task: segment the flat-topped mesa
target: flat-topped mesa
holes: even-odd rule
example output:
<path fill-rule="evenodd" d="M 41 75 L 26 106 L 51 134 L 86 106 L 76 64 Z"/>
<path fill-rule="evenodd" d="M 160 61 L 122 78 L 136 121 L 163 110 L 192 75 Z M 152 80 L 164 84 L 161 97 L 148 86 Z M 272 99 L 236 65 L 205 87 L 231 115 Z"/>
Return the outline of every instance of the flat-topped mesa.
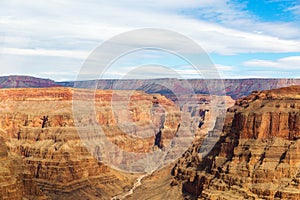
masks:
<path fill-rule="evenodd" d="M 48 79 L 37 78 L 29 76 L 22 76 L 12 75 L 10 76 L 6 76 L 0 77 L 0 88 L 26 88 L 30 87 L 34 88 L 49 87 L 58 87 L 59 85 L 52 80 Z"/>
<path fill-rule="evenodd" d="M 287 138 L 292 140 L 300 137 L 300 115 L 299 111 L 300 107 L 300 86 L 293 86 L 289 87 L 272 90 L 258 92 L 254 92 L 249 96 L 237 101 L 235 106 L 228 110 L 235 113 L 233 121 L 232 131 L 240 133 L 239 137 L 253 139 L 277 137 Z"/>
<path fill-rule="evenodd" d="M 283 100 L 295 100 L 300 99 L 300 90 L 299 86 L 295 85 L 292 85 L 294 86 L 280 88 L 271 90 L 259 91 L 254 91 L 249 95 L 236 101 L 236 105 L 242 106 L 244 107 L 251 102 L 257 100 L 276 100 L 274 99 Z"/>

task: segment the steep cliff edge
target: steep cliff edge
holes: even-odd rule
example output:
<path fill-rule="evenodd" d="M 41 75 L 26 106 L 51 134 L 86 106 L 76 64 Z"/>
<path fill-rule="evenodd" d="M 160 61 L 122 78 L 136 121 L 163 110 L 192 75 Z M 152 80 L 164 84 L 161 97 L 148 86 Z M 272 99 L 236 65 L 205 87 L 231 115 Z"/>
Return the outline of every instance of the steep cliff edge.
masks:
<path fill-rule="evenodd" d="M 172 170 L 174 177 L 174 181 L 182 184 L 183 192 L 187 199 L 234 199 L 300 199 L 300 142 L 299 138 L 300 134 L 300 86 L 292 86 L 290 87 L 267 91 L 255 92 L 248 96 L 237 101 L 235 105 L 228 110 L 225 124 L 221 138 L 207 157 L 202 158 L 198 151 L 201 145 L 200 141 L 196 146 L 185 153 Z"/>

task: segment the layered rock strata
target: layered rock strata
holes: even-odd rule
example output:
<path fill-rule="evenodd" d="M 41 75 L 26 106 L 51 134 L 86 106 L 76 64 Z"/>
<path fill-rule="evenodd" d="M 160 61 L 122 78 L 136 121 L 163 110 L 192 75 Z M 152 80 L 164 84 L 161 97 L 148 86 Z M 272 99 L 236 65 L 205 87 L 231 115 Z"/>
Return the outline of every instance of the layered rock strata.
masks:
<path fill-rule="evenodd" d="M 43 88 L 39 89 L 0 89 L 0 128 L 6 141 L 0 144 L 1 163 L 3 171 L 1 179 L 0 199 L 21 199 L 21 197 L 31 199 L 108 199 L 116 194 L 121 193 L 131 187 L 137 175 L 124 173 L 116 171 L 96 159 L 93 155 L 97 150 L 89 151 L 82 141 L 87 138 L 93 140 L 94 135 L 89 135 L 95 122 L 104 130 L 106 136 L 112 143 L 125 150 L 139 153 L 151 150 L 154 144 L 155 134 L 151 126 L 151 108 L 153 104 L 153 95 L 148 95 L 143 92 L 133 92 L 128 100 L 123 98 L 125 91 L 96 91 L 94 95 L 94 106 L 96 118 L 92 118 L 90 113 L 83 113 L 87 116 L 80 119 L 86 133 L 83 137 L 78 134 L 72 106 L 74 90 L 67 88 Z M 167 111 L 162 132 L 162 139 L 165 144 L 175 135 L 180 119 L 180 112 L 178 107 L 172 102 L 160 95 L 155 95 L 157 102 Z M 85 90 L 77 90 L 82 94 L 79 98 L 84 108 L 87 98 Z M 144 132 L 152 133 L 151 137 L 139 139 L 133 137 L 132 132 L 138 136 Z M 117 104 L 112 107 L 112 101 Z M 17 166 L 22 166 L 21 170 Z"/>
<path fill-rule="evenodd" d="M 213 149 L 207 156 L 203 157 L 199 151 L 202 144 L 200 141 L 188 150 L 177 163 L 172 171 L 174 178 L 173 182 L 181 184 L 184 193 L 188 199 L 234 199 L 300 199 L 300 156 L 299 152 L 300 144 L 299 140 L 300 132 L 300 86 L 292 86 L 290 87 L 266 91 L 257 91 L 246 97 L 237 101 L 233 107 L 228 110 L 223 130 L 215 130 L 222 132 L 221 137 Z"/>
<path fill-rule="evenodd" d="M 219 123 L 223 124 L 224 122 L 216 119 L 224 116 L 224 109 L 228 108 L 234 105 L 235 101 L 228 97 L 223 97 L 204 95 L 182 95 L 180 99 L 188 99 L 196 104 L 191 106 L 188 110 L 191 117 L 190 123 L 191 129 L 195 123 L 196 125 L 196 132 L 194 140 L 185 150 L 191 152 L 195 148 L 201 149 L 202 153 L 203 154 L 213 146 L 219 139 L 220 135 L 216 134 L 214 138 L 210 138 L 208 133 L 212 134 L 214 126 Z M 184 153 L 182 158 L 179 158 L 177 165 L 184 166 L 188 170 L 185 174 L 177 172 L 176 171 L 178 178 L 173 179 L 170 172 L 178 169 L 178 167 L 172 170 L 174 163 L 161 169 L 156 171 L 142 180 L 142 185 L 134 191 L 134 193 L 127 198 L 130 199 L 149 199 L 153 200 L 168 199 L 184 199 L 185 197 L 182 193 L 181 179 L 185 180 L 192 176 L 197 172 L 195 171 L 196 164 L 199 160 L 198 156 L 192 156 L 188 153 Z M 198 144 L 203 141 L 207 142 L 206 148 L 202 148 Z M 217 112 L 213 112 L 214 108 Z"/>
<path fill-rule="evenodd" d="M 23 185 L 22 181 L 23 165 L 22 160 L 17 156 L 10 153 L 8 148 L 2 136 L 4 134 L 2 133 L 0 137 L 0 199 L 11 200 L 15 200 L 22 199 L 23 193 Z"/>

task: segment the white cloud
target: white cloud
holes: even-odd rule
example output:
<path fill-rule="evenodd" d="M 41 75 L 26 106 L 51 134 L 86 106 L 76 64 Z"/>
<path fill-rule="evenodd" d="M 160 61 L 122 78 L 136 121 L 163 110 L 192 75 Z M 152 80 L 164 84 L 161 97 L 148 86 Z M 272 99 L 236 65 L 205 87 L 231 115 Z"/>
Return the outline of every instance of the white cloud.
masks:
<path fill-rule="evenodd" d="M 300 68 L 300 56 L 290 56 L 292 57 L 287 57 L 279 59 L 274 61 L 270 60 L 251 60 L 244 62 L 244 65 L 247 66 L 254 67 L 273 68 L 289 70 L 299 70 Z"/>
<path fill-rule="evenodd" d="M 195 13 L 189 15 L 192 16 L 200 16 L 208 21 L 217 23 L 232 29 L 258 34 L 266 35 L 276 37 L 283 39 L 295 39 L 299 40 L 300 31 L 299 27 L 299 23 L 290 21 L 291 22 L 284 22 L 276 21 L 270 22 L 266 22 L 260 21 L 259 17 L 252 14 L 246 10 L 246 2 L 240 3 L 233 1 L 227 0 L 229 1 L 223 1 L 220 3 L 201 8 Z M 290 2 L 293 3 L 293 1 Z"/>
<path fill-rule="evenodd" d="M 208 75 L 206 78 L 218 78 L 225 72 L 233 70 L 233 66 L 216 65 L 215 68 L 211 68 L 212 66 L 205 68 L 197 69 L 190 65 L 171 66 L 157 65 L 140 65 L 138 66 L 119 66 L 112 68 L 114 69 L 109 69 L 104 73 L 102 78 L 113 78 L 122 77 L 126 79 L 135 78 L 145 78 L 143 79 L 150 78 L 174 78 L 185 79 L 196 78 L 201 79 Z"/>
<path fill-rule="evenodd" d="M 137 0 L 133 1 L 112 2 L 102 1 L 89 1 L 83 2 L 66 0 L 61 2 L 57 1 L 41 2 L 30 0 L 25 2 L 13 0 L 10 6 L 18 6 L 8 8 L 1 20 L 1 27 L 9 37 L 19 37 L 20 33 L 27 39 L 26 44 L 20 44 L 24 48 L 36 48 L 29 45 L 33 40 L 36 45 L 46 46 L 48 42 L 59 47 L 59 49 L 72 48 L 72 45 L 68 46 L 56 43 L 58 38 L 73 38 L 74 42 L 81 40 L 94 40 L 95 46 L 101 42 L 117 34 L 136 28 L 152 27 L 159 28 L 167 28 L 187 35 L 202 45 L 205 50 L 222 54 L 230 54 L 254 52 L 294 52 L 300 50 L 300 42 L 297 40 L 289 40 L 281 38 L 282 33 L 276 36 L 264 35 L 265 31 L 253 30 L 253 27 L 248 27 L 251 31 L 235 27 L 231 28 L 227 28 L 212 22 L 208 23 L 202 20 L 196 19 L 179 14 L 176 9 L 191 8 L 210 8 L 211 13 L 219 12 L 223 20 L 235 23 L 240 27 L 256 24 L 255 22 L 244 18 L 242 13 L 234 10 L 233 6 L 226 1 L 219 0 L 211 1 L 197 1 L 191 0 L 187 1 L 166 1 L 150 0 L 146 1 L 141 4 Z M 294 35 L 300 33 L 299 29 L 289 27 L 275 24 L 276 25 L 269 25 L 272 31 L 283 33 L 290 32 Z M 241 26 L 239 20 L 244 24 Z M 21 48 L 15 45 L 14 48 Z"/>
<path fill-rule="evenodd" d="M 226 1 L 222 0 L 203 0 L 199 1 L 195 0 L 184 0 L 186 1 L 178 0 L 166 0 L 162 1 L 154 0 L 144 0 L 142 4 L 139 0 L 125 0 L 121 1 L 116 1 L 112 2 L 113 5 L 122 6 L 126 5 L 132 7 L 145 8 L 149 9 L 150 8 L 157 10 L 163 10 L 161 9 L 168 10 L 172 9 L 193 8 L 206 7 L 211 6 L 222 5 L 226 4 Z"/>
<path fill-rule="evenodd" d="M 230 71 L 234 69 L 234 66 L 224 65 L 219 64 L 215 64 L 217 70 L 224 71 Z"/>
<path fill-rule="evenodd" d="M 294 14 L 299 15 L 300 15 L 300 5 L 295 5 L 289 8 L 288 9 L 288 10 L 293 12 Z"/>
<path fill-rule="evenodd" d="M 0 1 L 0 27 L 2 31 L 0 35 L 0 64 L 4 60 L 10 64 L 14 64 L 15 60 L 7 61 L 12 56 L 29 57 L 33 60 L 30 64 L 34 65 L 36 57 L 43 56 L 44 59 L 79 59 L 77 64 L 73 71 L 79 71 L 78 67 L 91 51 L 104 41 L 120 33 L 139 28 L 166 28 L 186 35 L 198 43 L 206 52 L 227 55 L 243 53 L 252 53 L 267 52 L 271 53 L 292 52 L 300 52 L 300 29 L 292 23 L 263 23 L 258 21 L 250 15 L 240 9 L 239 5 L 234 4 L 227 0 L 189 0 L 185 1 L 179 0 L 146 0 L 142 2 L 138 0 L 130 0 L 118 1 L 90 0 L 82 1 L 60 0 L 39 1 L 31 0 L 24 1 L 18 0 Z M 161 42 L 173 46 L 179 38 L 171 38 L 161 37 Z M 234 67 L 230 66 L 218 66 L 220 71 L 228 72 Z M 64 69 L 65 62 L 56 62 L 58 68 Z M 16 70 L 22 68 L 23 62 L 17 63 Z M 152 35 L 143 35 L 146 41 Z M 21 71 L 26 71 L 26 65 Z M 184 10 L 191 14 L 186 15 Z M 34 66 L 38 68 L 44 66 Z M 264 63 L 268 65 L 273 63 Z"/>
<path fill-rule="evenodd" d="M 11 48 L 2 48 L 1 51 L 1 53 L 5 54 L 16 55 L 35 56 L 43 56 L 58 57 L 73 58 L 80 59 L 84 59 L 88 56 L 90 52 L 86 51 L 67 50 L 57 50 L 39 49 L 29 49 Z"/>

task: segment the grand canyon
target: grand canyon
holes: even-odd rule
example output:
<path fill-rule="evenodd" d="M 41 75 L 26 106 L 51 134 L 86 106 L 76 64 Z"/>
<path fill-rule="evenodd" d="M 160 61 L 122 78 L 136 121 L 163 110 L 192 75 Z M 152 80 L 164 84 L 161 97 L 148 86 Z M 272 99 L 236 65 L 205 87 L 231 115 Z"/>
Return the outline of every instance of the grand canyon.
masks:
<path fill-rule="evenodd" d="M 195 93 L 191 94 L 180 91 L 175 94 L 160 85 L 164 82 L 172 82 L 172 79 L 159 79 L 155 81 L 145 80 L 118 80 L 123 83 L 114 88 L 115 80 L 96 80 L 76 82 L 57 82 L 47 79 L 22 76 L 0 77 L 0 199 L 18 200 L 23 199 L 149 199 L 185 199 L 189 200 L 200 199 L 300 199 L 300 156 L 299 152 L 300 124 L 300 79 L 224 79 L 225 94 L 222 96 L 210 95 L 204 83 L 209 81 L 217 85 L 221 80 L 188 80 Z M 115 146 L 123 151 L 112 154 L 111 146 Z M 90 93 L 89 88 L 97 82 L 97 88 Z M 92 100 L 93 110 L 89 109 L 88 100 Z M 99 135 L 95 127 L 100 127 L 103 134 Z M 134 160 L 129 156 L 126 152 L 134 154 Z M 190 103 L 180 105 L 179 100 Z M 100 145 L 104 140 L 107 145 Z M 160 155 L 165 155 L 162 162 Z"/>
<path fill-rule="evenodd" d="M 0 200 L 245 200 L 300 200 L 300 0 L 106 0 L 0 0 Z"/>

